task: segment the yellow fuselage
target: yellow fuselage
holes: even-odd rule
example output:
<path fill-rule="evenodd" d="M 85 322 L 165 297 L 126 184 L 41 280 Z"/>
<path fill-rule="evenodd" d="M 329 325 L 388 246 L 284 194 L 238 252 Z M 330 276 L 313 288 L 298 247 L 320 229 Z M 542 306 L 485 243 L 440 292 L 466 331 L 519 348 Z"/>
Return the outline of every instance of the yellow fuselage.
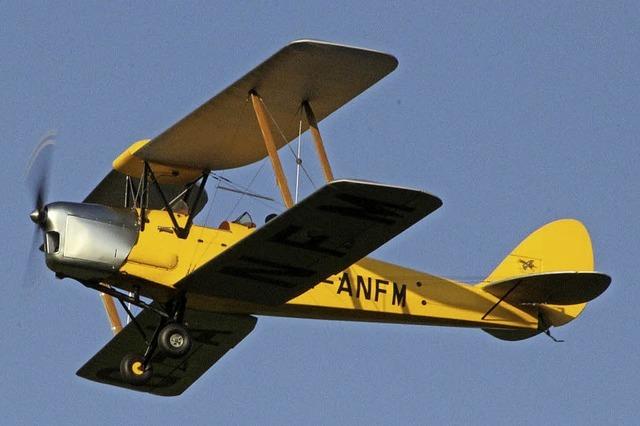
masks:
<path fill-rule="evenodd" d="M 537 329 L 538 321 L 536 315 L 502 302 L 485 319 L 481 318 L 497 302 L 497 298 L 475 286 L 465 284 L 369 258 L 365 258 L 343 271 L 330 277 L 283 305 L 267 306 L 187 293 L 189 308 L 217 312 L 240 313 L 308 318 L 493 328 Z M 133 283 L 146 283 L 139 285 L 141 294 L 157 297 L 163 293 L 170 294 L 177 282 L 251 233 L 255 229 L 240 224 L 224 222 L 219 228 L 210 228 L 193 225 L 187 239 L 178 239 L 174 233 L 167 213 L 162 211 L 149 211 L 146 225 L 119 274 L 109 282 L 114 286 L 130 289 Z M 178 221 L 184 223 L 187 219 L 179 214 Z"/>

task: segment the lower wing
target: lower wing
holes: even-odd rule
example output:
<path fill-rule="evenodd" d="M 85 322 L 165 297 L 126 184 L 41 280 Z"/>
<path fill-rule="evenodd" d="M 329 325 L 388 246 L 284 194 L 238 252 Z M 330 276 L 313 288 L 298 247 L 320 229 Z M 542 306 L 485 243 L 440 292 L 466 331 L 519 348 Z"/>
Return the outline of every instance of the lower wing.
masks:
<path fill-rule="evenodd" d="M 143 385 L 132 385 L 124 381 L 120 373 L 120 362 L 127 353 L 143 354 L 147 345 L 145 340 L 151 337 L 158 323 L 156 314 L 150 310 L 145 310 L 136 317 L 136 321 L 147 337 L 142 336 L 135 323 L 131 322 L 82 367 L 76 373 L 79 377 L 98 382 L 163 396 L 173 396 L 181 394 L 216 362 L 252 331 L 257 321 L 255 317 L 248 315 L 237 315 L 219 314 L 186 309 L 185 322 L 193 340 L 192 348 L 186 356 L 178 359 L 170 358 L 157 351 L 152 360 L 154 373 L 150 381 Z"/>

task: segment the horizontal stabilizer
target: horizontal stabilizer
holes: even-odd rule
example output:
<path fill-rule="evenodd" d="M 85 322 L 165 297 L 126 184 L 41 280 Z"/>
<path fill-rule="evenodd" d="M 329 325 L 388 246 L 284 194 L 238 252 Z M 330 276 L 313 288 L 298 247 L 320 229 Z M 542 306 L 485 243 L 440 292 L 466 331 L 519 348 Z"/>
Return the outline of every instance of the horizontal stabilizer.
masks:
<path fill-rule="evenodd" d="M 511 304 L 532 303 L 540 304 L 569 305 L 585 303 L 597 297 L 607 289 L 611 281 L 610 276 L 596 272 L 551 272 L 549 273 L 530 274 L 490 283 L 482 287 L 483 290 Z"/>
<path fill-rule="evenodd" d="M 185 357 L 178 359 L 169 358 L 157 352 L 152 359 L 153 375 L 150 381 L 145 385 L 135 386 L 123 381 L 119 371 L 121 359 L 128 353 L 143 354 L 146 348 L 145 340 L 132 322 L 114 337 L 90 360 L 75 373 L 80 377 L 98 382 L 163 396 L 175 396 L 181 394 L 226 353 L 236 345 L 253 330 L 257 320 L 254 316 L 219 314 L 186 309 L 185 321 L 193 340 L 193 345 L 190 351 Z M 136 319 L 149 339 L 158 323 L 158 315 L 146 309 Z"/>
<path fill-rule="evenodd" d="M 358 181 L 341 180 L 331 182 L 208 262 L 177 283 L 176 287 L 199 295 L 219 297 L 269 305 L 282 304 L 306 291 L 328 277 L 345 269 L 441 206 L 441 199 L 418 190 Z"/>

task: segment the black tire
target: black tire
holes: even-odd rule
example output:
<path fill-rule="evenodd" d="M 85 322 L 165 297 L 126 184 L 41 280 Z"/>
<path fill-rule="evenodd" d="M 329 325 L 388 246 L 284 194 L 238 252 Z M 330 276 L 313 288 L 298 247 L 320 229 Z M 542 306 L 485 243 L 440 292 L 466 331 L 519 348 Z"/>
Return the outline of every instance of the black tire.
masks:
<path fill-rule="evenodd" d="M 173 358 L 180 358 L 188 353 L 192 344 L 192 340 L 186 328 L 178 323 L 170 323 L 161 330 L 158 337 L 158 346 L 163 353 Z"/>
<path fill-rule="evenodd" d="M 124 356 L 120 364 L 120 372 L 124 381 L 135 386 L 143 385 L 149 381 L 153 375 L 152 366 L 150 365 L 143 369 L 144 358 L 139 355 L 130 353 Z"/>

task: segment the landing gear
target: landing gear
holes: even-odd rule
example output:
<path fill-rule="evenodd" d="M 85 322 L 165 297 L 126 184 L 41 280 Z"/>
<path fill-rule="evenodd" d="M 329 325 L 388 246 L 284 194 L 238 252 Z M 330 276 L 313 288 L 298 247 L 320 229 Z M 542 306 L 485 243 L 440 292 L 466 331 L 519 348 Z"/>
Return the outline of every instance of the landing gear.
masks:
<path fill-rule="evenodd" d="M 133 385 L 142 385 L 148 382 L 153 374 L 151 363 L 145 366 L 143 357 L 135 354 L 126 354 L 123 358 L 120 364 L 120 373 L 125 381 Z"/>
<path fill-rule="evenodd" d="M 158 346 L 162 352 L 173 358 L 179 358 L 187 354 L 191 347 L 192 341 L 190 336 L 185 327 L 177 323 L 170 323 L 163 327 L 158 336 Z"/>
<path fill-rule="evenodd" d="M 167 304 L 161 313 L 157 309 L 153 310 L 160 313 L 160 319 L 151 339 L 148 339 L 144 332 L 126 307 L 127 312 L 147 343 L 147 347 L 143 356 L 128 354 L 121 360 L 120 369 L 122 379 L 132 385 L 143 385 L 151 379 L 153 373 L 151 361 L 157 349 L 167 356 L 173 358 L 180 358 L 187 355 L 192 345 L 192 338 L 183 323 L 186 300 L 185 296 L 181 295 Z"/>

